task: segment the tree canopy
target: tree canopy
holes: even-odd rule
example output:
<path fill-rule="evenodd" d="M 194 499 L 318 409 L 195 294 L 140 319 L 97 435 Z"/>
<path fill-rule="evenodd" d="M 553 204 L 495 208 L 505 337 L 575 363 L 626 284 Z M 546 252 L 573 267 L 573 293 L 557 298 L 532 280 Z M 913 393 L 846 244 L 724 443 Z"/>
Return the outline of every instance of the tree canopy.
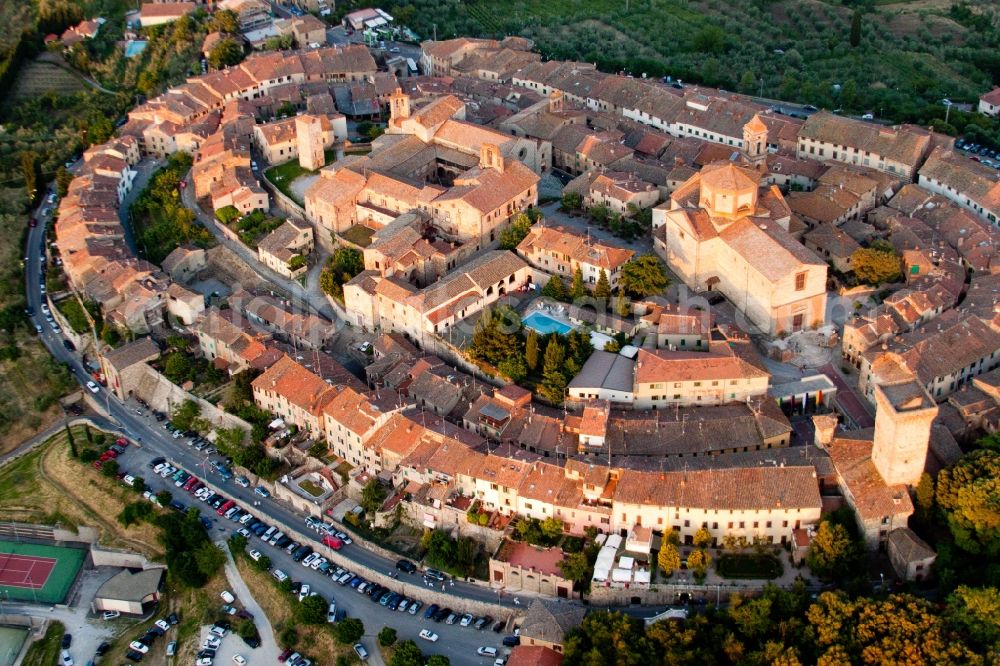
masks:
<path fill-rule="evenodd" d="M 955 466 L 941 471 L 938 476 L 936 499 L 957 545 L 969 553 L 986 555 L 994 557 L 1000 554 L 1000 466 L 1000 453 L 989 449 L 980 449 L 967 454 Z"/>
<path fill-rule="evenodd" d="M 890 247 L 888 248 L 883 247 L 861 248 L 855 250 L 851 257 L 851 263 L 855 276 L 862 282 L 875 285 L 887 282 L 892 282 L 900 279 L 900 259 Z"/>
<path fill-rule="evenodd" d="M 501 232 L 499 240 L 501 249 L 514 250 L 528 234 L 532 225 L 532 221 L 530 217 L 524 213 L 518 213 L 512 220 L 509 226 Z"/>
<path fill-rule="evenodd" d="M 620 282 L 623 289 L 630 295 L 636 297 L 643 297 L 657 294 L 663 291 L 669 284 L 663 264 L 656 256 L 647 254 L 633 258 L 623 266 Z"/>

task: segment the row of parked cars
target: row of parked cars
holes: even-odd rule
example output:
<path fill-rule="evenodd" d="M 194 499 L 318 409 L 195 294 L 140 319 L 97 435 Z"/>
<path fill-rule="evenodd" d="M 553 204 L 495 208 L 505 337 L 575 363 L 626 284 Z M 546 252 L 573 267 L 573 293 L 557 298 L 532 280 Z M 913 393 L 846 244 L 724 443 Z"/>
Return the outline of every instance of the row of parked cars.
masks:
<path fill-rule="evenodd" d="M 995 150 L 973 142 L 967 142 L 962 139 L 955 140 L 955 148 L 967 152 L 970 158 L 983 164 L 995 168 L 1000 169 L 1000 150 Z"/>
<path fill-rule="evenodd" d="M 141 636 L 129 643 L 126 656 L 130 661 L 141 662 L 157 639 L 165 635 L 169 629 L 179 623 L 179 618 L 176 613 L 172 613 L 167 616 L 158 620 Z M 167 646 L 167 655 L 173 655 L 176 650 L 176 641 L 171 641 Z"/>
<path fill-rule="evenodd" d="M 103 452 L 97 460 L 93 462 L 93 467 L 98 470 L 101 470 L 105 462 L 112 460 L 116 460 L 128 450 L 129 441 L 124 438 L 118 438 L 115 443 L 111 445 L 108 449 Z"/>

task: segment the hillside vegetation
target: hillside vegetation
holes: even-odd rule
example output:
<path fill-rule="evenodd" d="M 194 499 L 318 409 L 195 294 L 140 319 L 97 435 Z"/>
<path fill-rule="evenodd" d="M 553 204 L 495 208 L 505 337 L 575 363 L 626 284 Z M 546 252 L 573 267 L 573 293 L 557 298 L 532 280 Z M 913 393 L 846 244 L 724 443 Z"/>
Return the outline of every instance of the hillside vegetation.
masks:
<path fill-rule="evenodd" d="M 405 0 L 391 10 L 398 20 L 412 26 L 424 39 L 432 36 L 435 24 L 439 40 L 462 35 L 492 37 L 519 35 L 531 38 L 545 58 L 593 62 L 603 71 L 653 76 L 670 76 L 686 81 L 847 111 L 870 111 L 898 121 L 928 121 L 944 114 L 940 99 L 971 101 L 1000 79 L 1000 16 L 993 0 L 975 0 L 953 4 L 948 0 L 917 0 L 892 3 L 807 0 L 517 0 L 500 3 L 489 0 Z"/>

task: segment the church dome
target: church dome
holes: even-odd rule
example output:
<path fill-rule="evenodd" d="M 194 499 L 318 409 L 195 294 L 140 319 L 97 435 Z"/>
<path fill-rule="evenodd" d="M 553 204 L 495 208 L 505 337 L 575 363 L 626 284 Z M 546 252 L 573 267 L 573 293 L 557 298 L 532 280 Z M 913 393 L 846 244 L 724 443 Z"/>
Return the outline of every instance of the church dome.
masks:
<path fill-rule="evenodd" d="M 717 165 L 708 165 L 701 171 L 699 205 L 713 216 L 736 217 L 750 215 L 755 211 L 758 191 L 758 180 L 753 173 L 728 162 Z"/>

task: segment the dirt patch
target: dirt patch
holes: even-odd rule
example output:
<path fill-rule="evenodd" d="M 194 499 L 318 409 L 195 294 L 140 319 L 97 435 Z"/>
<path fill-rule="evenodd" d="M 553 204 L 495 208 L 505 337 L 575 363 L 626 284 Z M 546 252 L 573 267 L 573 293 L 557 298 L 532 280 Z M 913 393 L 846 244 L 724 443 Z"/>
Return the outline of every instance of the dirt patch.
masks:
<path fill-rule="evenodd" d="M 292 181 L 287 187 L 292 194 L 292 198 L 301 205 L 303 205 L 306 190 L 320 177 L 318 173 L 309 173 L 301 176 Z"/>

